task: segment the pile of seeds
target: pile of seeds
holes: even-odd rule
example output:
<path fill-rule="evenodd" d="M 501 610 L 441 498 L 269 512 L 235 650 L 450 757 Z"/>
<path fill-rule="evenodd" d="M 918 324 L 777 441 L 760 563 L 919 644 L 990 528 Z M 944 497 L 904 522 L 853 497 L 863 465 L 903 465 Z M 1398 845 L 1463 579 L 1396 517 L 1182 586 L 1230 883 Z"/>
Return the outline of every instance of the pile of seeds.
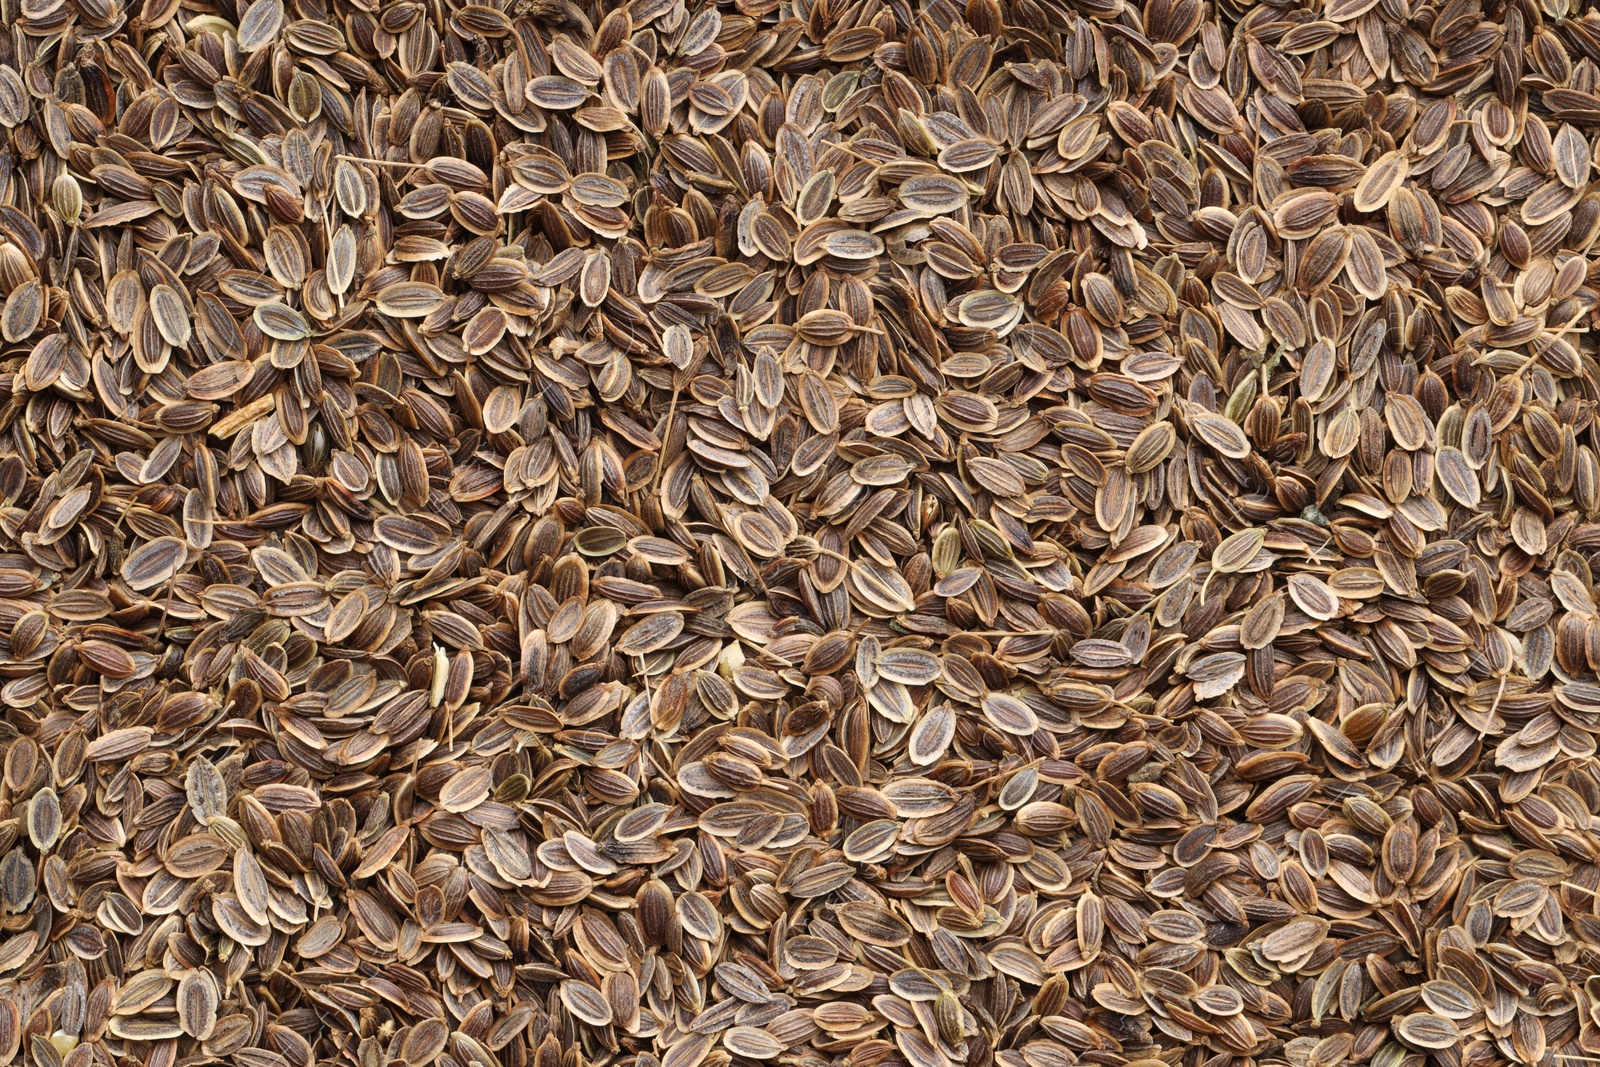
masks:
<path fill-rule="evenodd" d="M 1559 0 L 966 0 L 388 0 L 0 0 L 0 1063 L 48 1067 L 825 1067 L 1499 1067 L 1600 1063 L 1600 678 L 1600 372 L 1590 326 L 1600 323 L 1600 14 Z"/>

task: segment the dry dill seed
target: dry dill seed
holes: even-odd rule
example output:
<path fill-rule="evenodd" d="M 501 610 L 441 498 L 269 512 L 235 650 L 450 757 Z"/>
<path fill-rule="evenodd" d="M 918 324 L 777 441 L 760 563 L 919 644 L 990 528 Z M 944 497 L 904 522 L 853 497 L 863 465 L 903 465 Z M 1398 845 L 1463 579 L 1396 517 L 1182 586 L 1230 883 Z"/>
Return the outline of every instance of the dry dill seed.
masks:
<path fill-rule="evenodd" d="M 1595 732 L 1600 732 L 1593 558 L 1600 546 L 1593 345 L 1597 16 L 1561 1 L 1274 4 L 685 2 L 388 5 L 0 0 L 0 682 L 0 1058 L 48 1067 L 228 1060 L 236 1067 L 809 1064 L 1486 1067 L 1599 1058 Z"/>

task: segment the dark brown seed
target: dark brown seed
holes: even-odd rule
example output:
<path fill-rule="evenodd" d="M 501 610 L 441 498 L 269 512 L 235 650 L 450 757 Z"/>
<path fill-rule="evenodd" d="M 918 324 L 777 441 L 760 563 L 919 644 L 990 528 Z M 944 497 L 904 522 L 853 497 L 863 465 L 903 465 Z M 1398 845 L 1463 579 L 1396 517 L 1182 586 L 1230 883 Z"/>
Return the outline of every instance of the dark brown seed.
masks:
<path fill-rule="evenodd" d="M 1106 1065 L 1540 1064 L 1593 1058 L 1594 848 L 1600 493 L 1592 382 L 1596 16 L 1582 6 L 1330 0 L 1307 13 L 1253 4 L 906 5 L 593 3 L 313 5 L 11 0 L 0 58 L 0 397 L 0 634 L 5 840 L 0 846 L 0 1059 L 61 1067 L 124 1059 L 247 1067 L 752 1063 Z"/>

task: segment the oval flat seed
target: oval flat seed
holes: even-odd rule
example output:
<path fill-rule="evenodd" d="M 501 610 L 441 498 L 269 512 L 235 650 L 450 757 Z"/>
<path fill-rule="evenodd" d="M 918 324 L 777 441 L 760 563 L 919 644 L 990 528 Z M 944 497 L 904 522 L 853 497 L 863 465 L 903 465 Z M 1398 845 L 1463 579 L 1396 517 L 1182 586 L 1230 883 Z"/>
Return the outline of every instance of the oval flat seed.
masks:
<path fill-rule="evenodd" d="M 1595 81 L 1585 7 L 1326 1 L 1309 13 L 1194 3 L 894 6 L 412 3 L 317 8 L 11 0 L 1 90 L 0 339 L 9 357 L 0 448 L 0 767 L 10 836 L 0 851 L 0 1061 L 87 1067 L 101 1045 L 154 1062 L 306 1067 L 342 1050 L 365 1066 L 540 1067 L 577 1058 L 679 1067 L 770 1061 L 1057 1067 L 1132 1057 L 1141 1067 L 1214 1057 L 1324 1067 L 1456 1053 L 1473 1067 L 1579 1058 L 1595 943 L 1593 850 L 1600 460 L 1592 418 Z"/>

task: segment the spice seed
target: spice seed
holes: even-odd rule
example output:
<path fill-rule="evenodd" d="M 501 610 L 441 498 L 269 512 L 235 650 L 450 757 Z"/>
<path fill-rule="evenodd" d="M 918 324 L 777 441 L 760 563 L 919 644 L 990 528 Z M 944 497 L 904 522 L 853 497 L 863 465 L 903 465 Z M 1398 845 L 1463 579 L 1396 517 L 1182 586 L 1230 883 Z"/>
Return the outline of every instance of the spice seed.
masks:
<path fill-rule="evenodd" d="M 1600 668 L 1596 343 L 1600 14 L 1564 0 L 1523 3 L 872 2 L 196 3 L 0 0 L 0 936 L 0 1060 L 39 1067 L 228 1062 L 233 1067 L 692 1067 L 749 1064 L 1053 1067 L 1552 1067 L 1597 1059 Z"/>

